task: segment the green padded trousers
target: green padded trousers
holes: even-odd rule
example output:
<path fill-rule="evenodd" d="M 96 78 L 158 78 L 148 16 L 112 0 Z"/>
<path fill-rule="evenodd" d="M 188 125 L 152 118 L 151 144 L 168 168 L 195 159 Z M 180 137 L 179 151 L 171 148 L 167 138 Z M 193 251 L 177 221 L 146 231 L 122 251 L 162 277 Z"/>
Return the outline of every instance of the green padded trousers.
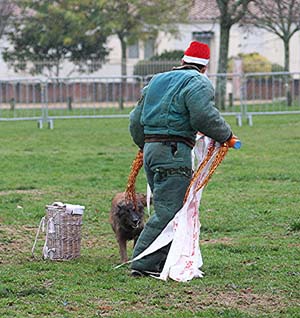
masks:
<path fill-rule="evenodd" d="M 185 194 L 190 182 L 192 174 L 191 148 L 184 143 L 180 142 L 160 142 L 146 143 L 144 147 L 144 168 L 146 173 L 147 179 L 153 194 L 153 200 L 154 212 L 146 224 L 135 246 L 133 253 L 133 258 L 145 250 L 156 238 L 166 226 L 169 222 L 182 207 Z M 142 271 L 161 272 L 167 256 L 170 244 L 161 249 L 143 258 L 132 263 L 131 268 Z"/>

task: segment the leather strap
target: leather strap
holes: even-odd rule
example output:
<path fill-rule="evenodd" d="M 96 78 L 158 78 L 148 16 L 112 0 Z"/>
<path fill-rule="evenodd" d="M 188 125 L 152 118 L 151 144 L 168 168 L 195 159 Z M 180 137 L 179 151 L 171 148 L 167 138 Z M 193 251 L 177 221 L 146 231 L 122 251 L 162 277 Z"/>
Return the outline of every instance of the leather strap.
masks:
<path fill-rule="evenodd" d="M 195 144 L 195 141 L 189 138 L 181 136 L 173 135 L 145 135 L 145 143 L 158 142 L 182 142 L 184 143 L 191 148 L 193 148 Z"/>

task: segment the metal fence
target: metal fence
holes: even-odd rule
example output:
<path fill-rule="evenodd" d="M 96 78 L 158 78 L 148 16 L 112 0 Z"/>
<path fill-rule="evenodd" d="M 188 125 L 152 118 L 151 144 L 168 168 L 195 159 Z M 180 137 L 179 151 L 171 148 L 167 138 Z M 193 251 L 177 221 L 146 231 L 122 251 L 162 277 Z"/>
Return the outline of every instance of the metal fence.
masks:
<path fill-rule="evenodd" d="M 37 120 L 41 128 L 46 122 L 52 128 L 54 119 L 79 118 L 128 117 L 128 108 L 132 108 L 140 97 L 140 93 L 144 83 L 143 78 L 137 77 L 74 77 L 70 78 L 60 78 L 38 79 L 27 78 L 8 80 L 0 80 L 0 121 L 21 120 Z"/>
<path fill-rule="evenodd" d="M 247 119 L 249 125 L 252 125 L 252 117 L 255 115 L 271 115 L 294 114 L 300 114 L 300 72 L 291 73 L 283 72 L 272 73 L 253 73 L 245 74 L 243 79 L 242 92 L 243 114 Z"/>
<path fill-rule="evenodd" d="M 129 77 L 81 77 L 59 78 L 30 78 L 0 79 L 0 121 L 36 120 L 41 128 L 46 123 L 52 129 L 54 119 L 71 118 L 94 118 L 117 117 L 127 117 L 129 111 L 140 97 L 142 88 L 152 77 L 131 76 Z M 239 74 L 210 74 L 209 77 L 216 89 L 216 100 L 221 112 L 225 116 L 236 116 L 237 124 L 241 126 L 243 119 L 247 119 L 249 125 L 253 124 L 252 116 L 261 115 L 290 114 L 300 114 L 300 72 L 298 73 L 263 73 Z M 218 88 L 219 83 L 223 83 L 223 91 Z"/>

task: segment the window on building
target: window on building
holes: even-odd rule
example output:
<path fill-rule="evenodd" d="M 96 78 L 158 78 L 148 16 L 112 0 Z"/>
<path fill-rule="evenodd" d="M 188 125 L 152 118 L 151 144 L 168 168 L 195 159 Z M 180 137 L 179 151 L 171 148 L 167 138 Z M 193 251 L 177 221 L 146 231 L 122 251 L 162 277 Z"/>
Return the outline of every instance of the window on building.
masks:
<path fill-rule="evenodd" d="M 137 42 L 128 46 L 128 58 L 136 59 L 139 58 L 139 45 L 138 40 Z"/>
<path fill-rule="evenodd" d="M 155 49 L 155 40 L 152 38 L 148 39 L 148 40 L 144 42 L 144 59 L 148 59 L 152 57 L 154 55 Z"/>
<path fill-rule="evenodd" d="M 205 43 L 210 46 L 210 43 L 214 33 L 211 31 L 199 31 L 197 32 L 192 32 L 192 39 L 197 41 Z"/>

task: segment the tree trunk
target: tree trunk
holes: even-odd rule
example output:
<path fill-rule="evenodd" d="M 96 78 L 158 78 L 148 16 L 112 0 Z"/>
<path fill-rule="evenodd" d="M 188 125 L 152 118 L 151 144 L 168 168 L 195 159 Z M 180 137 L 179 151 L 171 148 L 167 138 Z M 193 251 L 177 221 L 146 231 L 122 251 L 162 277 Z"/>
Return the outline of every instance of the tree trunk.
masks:
<path fill-rule="evenodd" d="M 289 39 L 284 39 L 284 70 L 287 72 L 289 72 Z M 290 89 L 290 78 L 287 74 L 285 77 L 286 81 L 285 85 L 286 89 L 287 105 L 290 106 L 292 105 L 292 97 Z"/>
<path fill-rule="evenodd" d="M 56 71 L 55 74 L 57 78 L 59 77 L 60 73 L 60 62 L 57 62 L 55 66 Z"/>
<path fill-rule="evenodd" d="M 119 35 L 119 37 L 121 44 L 121 50 L 122 54 L 121 59 L 121 77 L 122 75 L 121 81 L 120 92 L 119 105 L 120 110 L 124 109 L 124 98 L 126 87 L 127 78 L 126 80 L 127 72 L 127 44 L 123 37 Z"/>
<path fill-rule="evenodd" d="M 227 74 L 228 56 L 229 40 L 230 28 L 232 27 L 221 23 L 220 26 L 221 30 L 220 31 L 220 41 L 219 56 L 218 69 L 217 73 L 220 74 Z M 220 109 L 224 110 L 225 108 L 226 94 L 226 84 L 227 80 L 226 75 L 221 75 L 217 77 L 216 88 L 216 106 Z"/>
<path fill-rule="evenodd" d="M 289 72 L 289 39 L 284 39 L 284 70 L 287 72 Z"/>

